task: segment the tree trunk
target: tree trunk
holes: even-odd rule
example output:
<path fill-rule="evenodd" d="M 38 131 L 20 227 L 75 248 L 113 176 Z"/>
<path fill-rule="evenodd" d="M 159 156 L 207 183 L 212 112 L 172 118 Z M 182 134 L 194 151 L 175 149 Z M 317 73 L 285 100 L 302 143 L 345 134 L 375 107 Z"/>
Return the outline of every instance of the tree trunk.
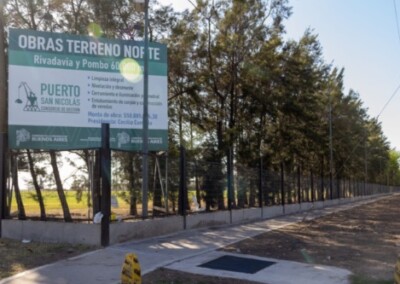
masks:
<path fill-rule="evenodd" d="M 17 204 L 18 212 L 18 219 L 22 220 L 26 220 L 26 216 L 24 207 L 21 194 L 20 191 L 18 179 L 18 165 L 17 158 L 18 160 L 17 154 L 13 154 L 11 158 L 11 162 L 12 176 L 13 184 L 15 191 L 15 195 Z"/>
<path fill-rule="evenodd" d="M 37 175 L 35 170 L 34 165 L 33 159 L 30 150 L 27 150 L 28 161 L 34 187 L 36 192 L 39 205 L 40 209 L 40 220 L 45 221 L 46 219 L 46 215 L 44 203 L 42 195 L 40 186 L 37 180 Z"/>
<path fill-rule="evenodd" d="M 72 222 L 72 218 L 69 209 L 66 198 L 64 192 L 57 163 L 57 161 L 56 154 L 54 150 L 50 151 L 51 163 L 56 184 L 57 192 L 59 197 L 63 212 L 65 222 Z"/>

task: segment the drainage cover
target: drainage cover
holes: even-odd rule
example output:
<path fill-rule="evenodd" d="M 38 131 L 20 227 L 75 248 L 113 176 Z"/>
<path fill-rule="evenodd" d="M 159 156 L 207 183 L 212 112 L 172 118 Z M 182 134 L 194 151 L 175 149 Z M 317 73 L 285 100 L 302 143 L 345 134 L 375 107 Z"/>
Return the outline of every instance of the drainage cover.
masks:
<path fill-rule="evenodd" d="M 199 267 L 210 268 L 208 269 L 224 270 L 243 273 L 253 274 L 265 268 L 275 264 L 275 262 L 266 261 L 255 259 L 240 257 L 226 255 L 216 259 L 203 264 L 199 265 Z"/>

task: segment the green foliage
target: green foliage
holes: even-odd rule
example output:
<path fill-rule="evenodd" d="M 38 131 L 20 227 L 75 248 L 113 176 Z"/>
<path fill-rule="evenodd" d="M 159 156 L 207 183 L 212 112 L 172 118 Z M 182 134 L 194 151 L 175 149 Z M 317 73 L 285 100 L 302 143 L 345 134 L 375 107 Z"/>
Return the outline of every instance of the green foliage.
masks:
<path fill-rule="evenodd" d="M 400 184 L 400 151 L 390 150 L 389 153 L 389 159 L 388 164 L 386 169 L 387 181 L 388 184 L 393 184 L 397 185 Z"/>
<path fill-rule="evenodd" d="M 222 1 L 201 1 L 193 12 L 180 15 L 167 41 L 170 49 L 170 97 L 171 143 L 194 146 L 199 140 L 203 147 L 195 156 L 209 160 L 210 150 L 215 151 L 213 161 L 223 161 L 228 148 L 233 149 L 236 163 L 256 167 L 261 154 L 265 166 L 274 169 L 283 161 L 286 171 L 293 172 L 299 164 L 311 169 L 318 167 L 318 172 L 329 173 L 330 137 L 332 142 L 333 162 L 333 176 L 338 179 L 345 178 L 364 180 L 373 183 L 383 182 L 383 176 L 388 166 L 389 147 L 378 120 L 369 117 L 358 93 L 352 90 L 346 95 L 343 90 L 344 71 L 324 62 L 322 48 L 316 35 L 308 29 L 298 41 L 284 41 L 284 20 L 292 13 L 286 1 Z M 378 156 L 381 160 L 379 169 Z"/>
<path fill-rule="evenodd" d="M 170 177 L 168 181 L 171 201 L 176 202 L 179 175 L 177 158 L 180 144 L 188 149 L 187 160 L 200 159 L 219 166 L 205 166 L 201 175 L 201 185 L 206 195 L 207 206 L 225 206 L 221 200 L 226 185 L 223 178 L 228 149 L 232 150 L 234 163 L 253 168 L 258 166 L 261 157 L 266 168 L 279 169 L 282 163 L 286 172 L 292 173 L 299 167 L 308 172 L 312 170 L 326 176 L 330 169 L 330 154 L 332 150 L 333 177 L 337 179 L 342 178 L 393 185 L 400 185 L 399 153 L 391 150 L 378 119 L 369 117 L 358 92 L 352 90 L 344 94 L 344 70 L 325 62 L 323 58 L 323 49 L 316 34 L 307 29 L 299 40 L 284 40 L 285 20 L 292 15 L 288 0 L 203 0 L 199 0 L 195 9 L 178 13 L 168 6 L 159 5 L 156 0 L 150 3 L 150 40 L 156 40 L 168 44 L 169 65 L 168 76 Z M 34 1 L 10 0 L 5 3 L 5 27 L 27 28 L 38 30 L 117 38 L 142 40 L 143 34 L 143 15 L 130 0 L 41 0 Z M 118 153 L 113 155 L 113 186 L 120 191 L 121 200 L 130 205 L 131 215 L 136 213 L 136 204 L 140 198 L 140 155 Z M 67 200 L 70 207 L 86 199 L 84 190 L 88 188 L 89 156 L 87 151 L 75 151 L 67 163 L 85 175 L 74 177 L 75 201 L 71 201 L 71 192 L 67 192 Z M 48 155 L 36 153 L 33 175 L 37 174 L 37 180 L 48 182 L 57 181 L 54 175 L 47 173 L 43 162 L 49 160 Z M 25 171 L 30 169 L 26 156 L 20 156 L 19 169 Z M 74 162 L 77 154 L 86 162 L 82 165 Z M 46 209 L 54 198 L 46 194 Z M 36 198 L 32 196 L 23 200 L 29 204 Z M 52 166 L 55 170 L 60 164 L 59 158 Z"/>

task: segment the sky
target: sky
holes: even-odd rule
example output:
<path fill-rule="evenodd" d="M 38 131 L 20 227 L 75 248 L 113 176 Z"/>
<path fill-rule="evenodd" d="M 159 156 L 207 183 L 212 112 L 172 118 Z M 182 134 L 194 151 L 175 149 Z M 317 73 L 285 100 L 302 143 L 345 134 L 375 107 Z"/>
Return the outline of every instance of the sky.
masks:
<path fill-rule="evenodd" d="M 400 32 L 397 27 L 396 10 L 400 21 L 400 0 L 289 0 L 292 8 L 292 15 L 285 23 L 287 39 L 298 40 L 309 27 L 317 35 L 323 49 L 324 58 L 326 63 L 330 63 L 339 68 L 344 68 L 345 94 L 351 89 L 358 93 L 368 111 L 368 115 L 372 118 L 377 118 L 382 124 L 384 134 L 390 143 L 391 147 L 400 150 L 400 132 L 398 124 L 400 123 L 400 90 L 397 94 L 396 90 L 400 85 Z M 175 10 L 180 11 L 193 8 L 188 0 L 159 0 L 163 4 L 171 4 Z"/>
<path fill-rule="evenodd" d="M 370 117 L 378 118 L 382 124 L 383 132 L 392 146 L 400 151 L 400 133 L 398 125 L 400 121 L 400 92 L 395 95 L 384 110 L 386 104 L 395 92 L 400 83 L 400 38 L 397 27 L 394 1 L 400 18 L 400 0 L 291 0 L 290 2 L 294 12 L 286 25 L 288 38 L 299 39 L 306 28 L 311 28 L 315 34 L 318 34 L 319 40 L 323 48 L 324 57 L 327 63 L 332 62 L 336 66 L 345 69 L 344 80 L 346 94 L 351 88 L 358 93 L 368 111 Z"/>

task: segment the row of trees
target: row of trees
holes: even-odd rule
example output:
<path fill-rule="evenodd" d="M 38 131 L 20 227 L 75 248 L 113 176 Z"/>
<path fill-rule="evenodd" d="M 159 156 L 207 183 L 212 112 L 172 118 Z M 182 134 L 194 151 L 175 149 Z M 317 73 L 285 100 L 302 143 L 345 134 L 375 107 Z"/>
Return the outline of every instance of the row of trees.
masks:
<path fill-rule="evenodd" d="M 348 178 L 375 183 L 396 184 L 400 183 L 398 162 L 399 154 L 392 150 L 377 119 L 369 117 L 358 93 L 352 89 L 345 95 L 343 83 L 344 71 L 324 61 L 322 49 L 316 35 L 308 29 L 298 41 L 285 39 L 284 20 L 288 18 L 291 12 L 288 1 L 222 1 L 198 1 L 192 12 L 181 13 L 167 40 L 170 53 L 170 74 L 169 79 L 170 95 L 171 145 L 184 144 L 200 156 L 211 155 L 214 160 L 223 160 L 228 152 L 233 152 L 234 162 L 253 167 L 262 159 L 267 167 L 278 170 L 282 163 L 287 172 L 293 172 L 296 168 L 313 169 L 326 175 L 330 172 L 331 148 L 333 160 L 333 176 L 337 179 Z"/>
<path fill-rule="evenodd" d="M 343 82 L 344 70 L 324 62 L 322 49 L 315 34 L 308 29 L 299 41 L 285 40 L 284 20 L 288 18 L 291 12 L 288 1 L 255 1 L 197 1 L 197 8 L 181 15 L 166 41 L 170 52 L 170 95 L 171 145 L 183 145 L 192 150 L 192 156 L 219 163 L 223 161 L 228 162 L 228 171 L 234 169 L 229 164 L 239 164 L 252 168 L 256 167 L 261 159 L 265 167 L 277 171 L 282 168 L 288 173 L 301 171 L 305 173 L 313 172 L 321 177 L 329 175 L 332 165 L 332 178 L 337 180 L 344 179 L 354 179 L 372 183 L 399 184 L 398 153 L 392 151 L 383 133 L 379 121 L 369 117 L 358 94 L 351 89 L 348 95 L 344 93 Z M 221 199 L 221 194 L 214 198 Z"/>
<path fill-rule="evenodd" d="M 231 172 L 236 165 L 252 168 L 256 167 L 262 162 L 265 168 L 272 170 L 284 169 L 287 173 L 312 171 L 326 177 L 331 173 L 333 179 L 350 179 L 368 182 L 396 185 L 400 184 L 399 153 L 391 149 L 378 120 L 369 116 L 357 92 L 352 90 L 345 94 L 343 84 L 344 70 L 324 61 L 322 49 L 317 36 L 307 29 L 298 41 L 285 39 L 285 21 L 292 13 L 288 0 L 198 0 L 192 10 L 176 13 L 171 7 L 159 5 L 156 0 L 150 2 L 150 40 L 167 43 L 169 52 L 169 117 L 170 121 L 169 152 L 170 157 L 178 156 L 178 147 L 183 144 L 188 150 L 188 159 L 199 159 L 220 164 L 227 163 Z M 112 38 L 143 39 L 143 14 L 131 0 L 7 0 L 3 13 L 6 26 L 56 32 L 65 32 L 75 34 L 89 34 L 94 27 L 101 27 L 102 36 Z M 131 214 L 136 214 L 139 194 L 137 173 L 141 170 L 136 154 L 124 155 L 115 154 L 121 179 L 127 180 L 130 193 Z M 51 163 L 55 177 L 57 170 L 57 156 L 52 152 Z M 217 194 L 206 198 L 217 199 L 222 196 L 223 185 Z M 98 207 L 98 195 L 93 193 L 93 207 Z M 36 161 L 32 160 L 32 176 L 35 181 Z M 55 180 L 62 200 L 62 183 Z M 82 157 L 88 162 L 88 152 L 83 152 Z M 64 216 L 68 216 L 67 203 L 64 211 Z M 94 174 L 92 183 L 99 183 Z M 223 202 L 218 202 L 219 207 L 224 207 Z"/>

